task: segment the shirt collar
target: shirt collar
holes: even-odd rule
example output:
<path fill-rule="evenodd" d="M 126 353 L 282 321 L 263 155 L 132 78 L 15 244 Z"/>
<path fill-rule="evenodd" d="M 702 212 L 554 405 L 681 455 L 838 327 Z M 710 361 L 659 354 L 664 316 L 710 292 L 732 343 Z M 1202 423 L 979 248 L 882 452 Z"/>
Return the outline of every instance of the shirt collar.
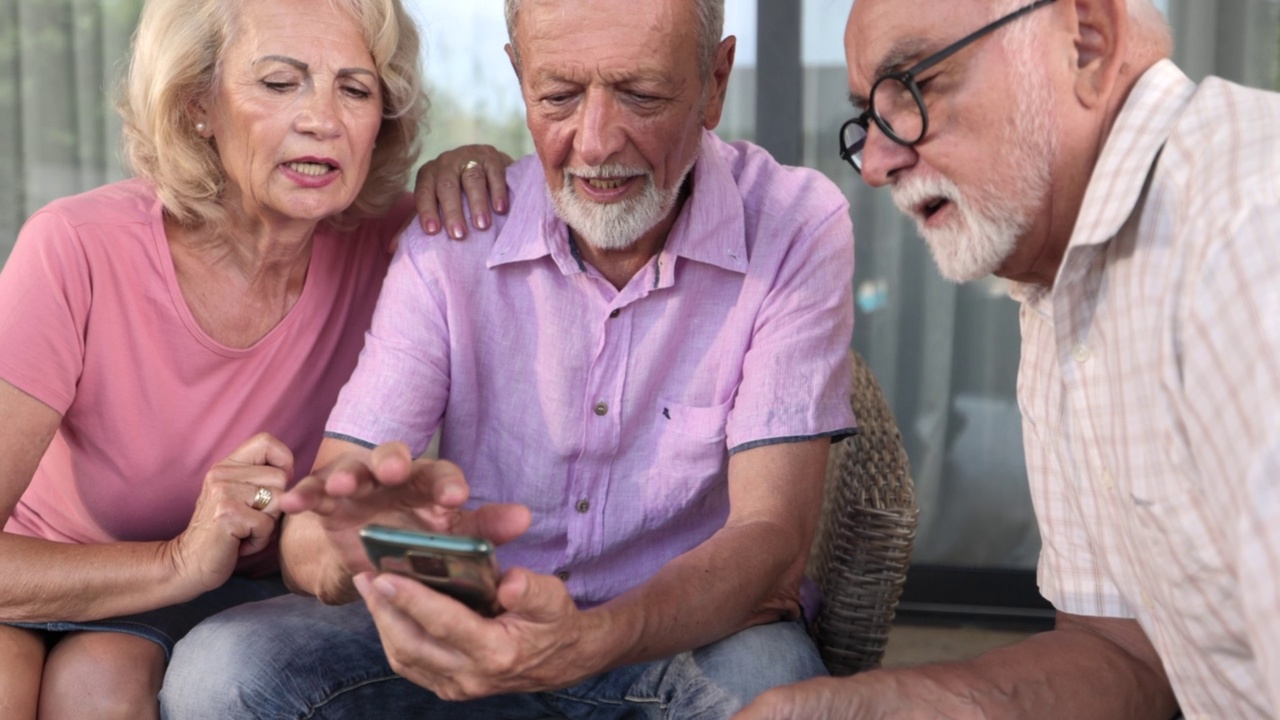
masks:
<path fill-rule="evenodd" d="M 723 142 L 713 132 L 704 130 L 699 158 L 693 170 L 693 190 L 671 232 L 662 253 L 711 265 L 735 272 L 746 273 L 747 257 L 743 201 L 736 178 L 727 164 L 722 150 Z"/>
<path fill-rule="evenodd" d="M 1195 84 L 1170 60 L 1163 60 L 1150 67 L 1132 88 L 1108 136 L 1091 176 L 1072 235 L 1052 287 L 1060 287 L 1075 249 L 1105 244 L 1115 237 L 1133 214 L 1159 154 L 1196 90 Z M 1010 282 L 1009 295 L 1015 300 L 1044 314 L 1043 300 L 1051 289 L 1043 284 Z"/>
<path fill-rule="evenodd" d="M 1117 234 L 1133 213 L 1157 157 L 1196 90 L 1196 86 L 1171 60 L 1162 60 L 1146 71 L 1133 88 L 1115 122 L 1092 174 L 1068 248 L 1104 243 Z"/>
<path fill-rule="evenodd" d="M 692 170 L 692 190 L 659 255 L 659 263 L 666 268 L 672 267 L 669 257 L 677 256 L 742 273 L 746 272 L 747 260 L 744 213 L 736 180 L 721 151 L 722 142 L 714 133 L 704 130 L 699 155 Z M 572 249 L 567 227 L 555 214 L 543 170 L 536 158 L 529 158 L 530 166 L 526 180 L 511 188 L 511 211 L 493 246 L 487 262 L 488 267 L 551 256 L 564 275 L 585 271 L 581 259 Z"/>
<path fill-rule="evenodd" d="M 503 264 L 534 260 L 550 254 L 552 247 L 560 247 L 563 255 L 569 256 L 566 227 L 555 218 L 545 177 L 537 157 L 530 155 L 511 166 L 507 173 L 510 209 L 508 217 L 499 230 L 487 261 L 487 267 L 491 268 Z M 570 272 L 558 256 L 556 260 L 566 275 Z M 576 262 L 569 257 L 574 272 L 579 271 Z M 555 243 L 548 239 L 556 236 L 557 232 L 561 235 Z"/>

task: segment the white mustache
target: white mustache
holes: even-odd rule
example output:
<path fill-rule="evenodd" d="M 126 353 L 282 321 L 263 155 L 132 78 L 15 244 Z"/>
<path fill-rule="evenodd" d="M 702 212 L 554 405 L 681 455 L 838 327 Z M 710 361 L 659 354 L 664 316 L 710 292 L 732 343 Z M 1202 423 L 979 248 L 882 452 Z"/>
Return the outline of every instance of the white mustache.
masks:
<path fill-rule="evenodd" d="M 892 187 L 892 197 L 899 210 L 909 217 L 915 217 L 920 206 L 926 202 L 941 198 L 953 203 L 963 202 L 963 197 L 956 185 L 945 177 L 922 177 L 918 176 L 901 181 Z"/>

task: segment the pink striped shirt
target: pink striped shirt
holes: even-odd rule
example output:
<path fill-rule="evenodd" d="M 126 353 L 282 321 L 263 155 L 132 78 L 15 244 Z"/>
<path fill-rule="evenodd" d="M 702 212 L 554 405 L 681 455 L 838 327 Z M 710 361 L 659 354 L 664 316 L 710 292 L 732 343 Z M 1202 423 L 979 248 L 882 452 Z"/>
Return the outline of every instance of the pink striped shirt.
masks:
<path fill-rule="evenodd" d="M 1147 71 L 1128 99 L 1097 164 L 1070 244 L 1052 291 L 1028 289 L 1021 312 L 1023 354 L 1019 385 L 1028 467 L 1043 543 L 1038 573 L 1042 593 L 1061 610 L 1075 614 L 1136 618 L 1159 652 L 1186 717 L 1271 718 L 1280 713 L 1280 96 L 1209 79 L 1197 87 L 1167 60 Z"/>
<path fill-rule="evenodd" d="M 596 605 L 644 582 L 667 561 L 703 542 L 722 526 L 729 510 L 725 473 L 730 452 L 761 444 L 840 434 L 852 428 L 846 351 L 852 331 L 853 243 L 847 203 L 837 188 L 815 171 L 780 166 L 761 149 L 744 143 L 727 144 L 706 132 L 694 173 L 693 190 L 662 251 L 619 290 L 573 254 L 565 226 L 553 213 L 538 159 L 527 157 L 507 171 L 513 199 L 509 219 L 463 243 L 425 236 L 415 225 L 401 238 L 356 372 L 341 394 L 327 426 L 328 434 L 371 444 L 400 438 L 420 453 L 440 426 L 440 455 L 459 464 L 471 485 L 471 503 L 519 502 L 532 509 L 533 525 L 527 534 L 499 550 L 500 562 L 562 575 L 580 605 Z"/>

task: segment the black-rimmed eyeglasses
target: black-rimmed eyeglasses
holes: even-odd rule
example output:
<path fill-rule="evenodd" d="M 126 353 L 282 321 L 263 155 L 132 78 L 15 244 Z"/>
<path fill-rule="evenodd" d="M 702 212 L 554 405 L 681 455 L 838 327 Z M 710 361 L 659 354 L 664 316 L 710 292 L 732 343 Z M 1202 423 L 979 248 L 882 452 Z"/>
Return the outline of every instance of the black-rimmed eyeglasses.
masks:
<path fill-rule="evenodd" d="M 869 96 L 867 110 L 843 124 L 840 131 L 840 154 L 860 175 L 862 171 L 862 157 L 870 122 L 874 122 L 888 138 L 901 145 L 910 147 L 922 140 L 929 129 L 927 109 L 916 79 L 918 75 L 989 33 L 1055 0 L 1038 0 L 998 19 L 924 59 L 907 70 L 884 75 L 876 79 Z"/>

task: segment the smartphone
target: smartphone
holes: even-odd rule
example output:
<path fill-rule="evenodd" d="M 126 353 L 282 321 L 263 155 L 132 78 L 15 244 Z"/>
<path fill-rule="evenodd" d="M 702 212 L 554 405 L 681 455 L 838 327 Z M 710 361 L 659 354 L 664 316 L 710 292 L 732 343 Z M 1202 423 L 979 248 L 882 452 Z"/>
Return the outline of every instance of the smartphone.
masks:
<path fill-rule="evenodd" d="M 500 613 L 496 597 L 498 567 L 492 543 L 481 538 L 433 534 L 409 529 L 370 525 L 361 529 L 359 533 L 372 564 L 380 572 L 392 572 L 414 578 L 440 592 L 450 595 L 482 615 L 492 617 Z"/>

